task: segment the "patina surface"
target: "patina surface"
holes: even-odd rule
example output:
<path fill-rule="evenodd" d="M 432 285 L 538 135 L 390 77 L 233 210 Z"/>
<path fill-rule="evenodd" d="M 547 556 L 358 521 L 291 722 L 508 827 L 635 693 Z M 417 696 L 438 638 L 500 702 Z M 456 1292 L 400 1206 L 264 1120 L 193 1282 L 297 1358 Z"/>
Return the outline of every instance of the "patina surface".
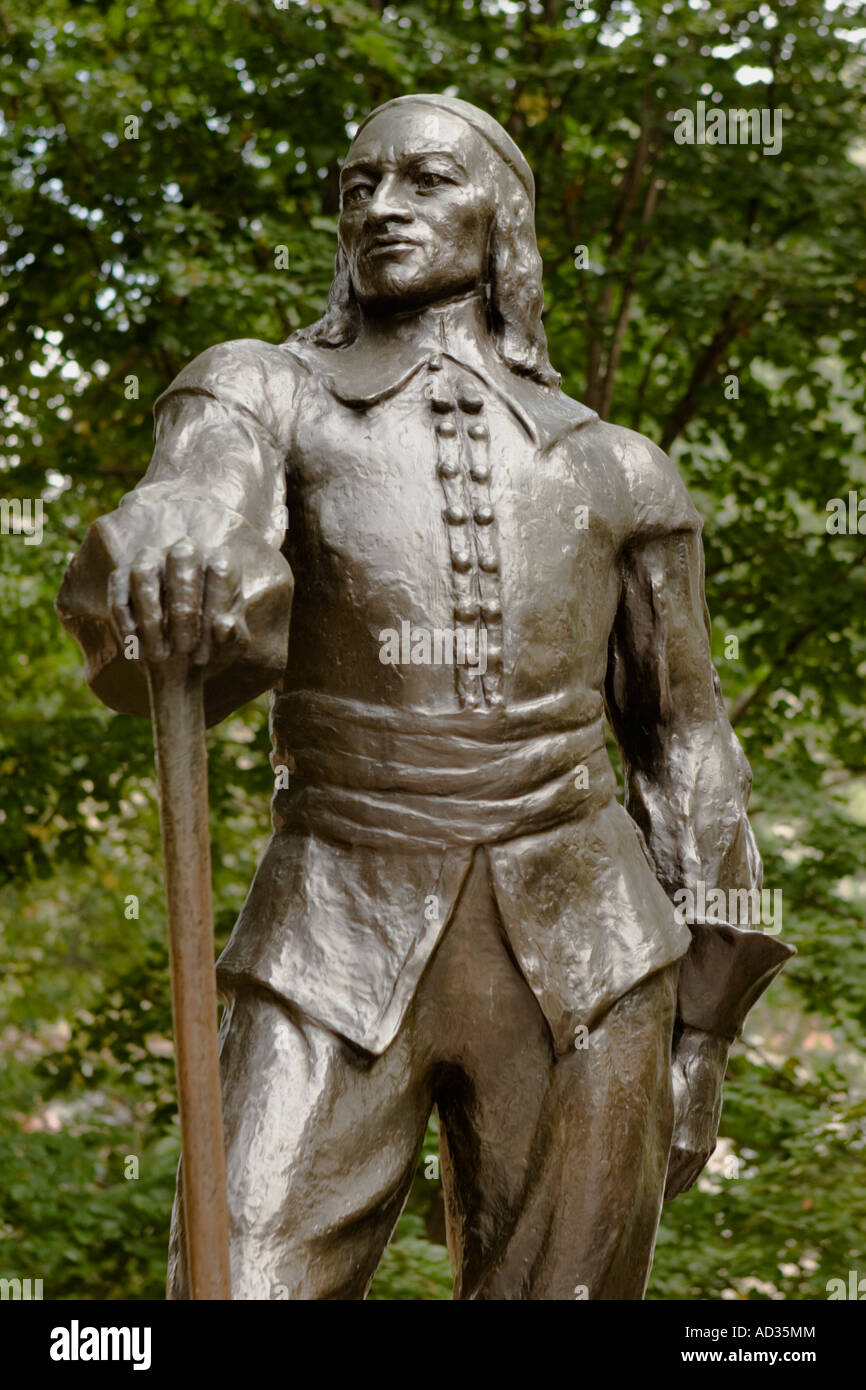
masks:
<path fill-rule="evenodd" d="M 431 1107 L 439 1106 L 449 1238 L 459 1298 L 642 1298 L 663 1200 L 693 1183 L 715 1143 L 727 1053 L 749 1007 L 790 952 L 766 933 L 680 920 L 673 894 L 701 883 L 724 892 L 760 888 L 761 865 L 746 813 L 750 771 L 728 721 L 711 655 L 698 515 L 671 461 L 653 443 L 564 396 L 547 356 L 530 169 L 506 132 L 485 113 L 453 98 L 416 95 L 385 104 L 359 128 L 344 168 L 337 275 L 324 319 L 279 345 L 246 339 L 212 347 L 183 370 L 157 403 L 154 457 L 141 484 L 93 528 L 64 581 L 59 611 L 84 648 L 91 687 L 113 709 L 148 714 L 144 667 L 183 647 L 202 670 L 209 723 L 271 688 L 275 830 L 218 971 L 227 1006 L 221 1040 L 234 1298 L 363 1298 L 406 1196 Z M 178 1202 L 169 1273 L 170 1296 L 188 1296 Z M 626 796 L 621 806 L 604 742 L 605 712 L 622 752 Z M 169 557 L 179 541 L 198 558 L 181 594 Z M 127 637 L 139 638 L 140 660 L 124 656 Z"/>

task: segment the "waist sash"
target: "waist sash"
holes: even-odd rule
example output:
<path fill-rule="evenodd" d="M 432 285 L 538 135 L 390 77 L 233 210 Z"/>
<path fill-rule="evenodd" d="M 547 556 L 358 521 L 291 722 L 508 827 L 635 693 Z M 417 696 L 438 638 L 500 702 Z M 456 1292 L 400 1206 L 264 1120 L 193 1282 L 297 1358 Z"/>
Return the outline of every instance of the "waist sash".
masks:
<path fill-rule="evenodd" d="M 276 791 L 273 803 L 274 827 L 301 830 L 345 843 L 382 847 L 398 845 L 404 848 L 488 844 L 548 829 L 606 804 L 614 796 L 616 781 L 606 752 L 602 720 L 598 715 L 570 725 L 561 711 L 551 730 L 551 711 L 516 711 L 513 715 L 463 713 L 434 716 L 376 707 L 303 692 L 276 696 L 272 712 L 273 763 L 289 769 L 289 787 Z"/>

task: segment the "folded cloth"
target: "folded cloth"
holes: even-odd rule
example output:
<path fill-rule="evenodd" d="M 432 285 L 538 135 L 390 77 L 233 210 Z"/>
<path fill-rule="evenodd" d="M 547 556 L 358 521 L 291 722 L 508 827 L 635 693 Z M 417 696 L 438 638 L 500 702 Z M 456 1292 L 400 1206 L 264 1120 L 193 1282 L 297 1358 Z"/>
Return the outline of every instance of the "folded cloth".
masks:
<path fill-rule="evenodd" d="M 474 736 L 479 720 L 471 715 L 432 717 L 380 709 L 304 693 L 276 698 L 272 715 L 275 765 L 290 769 L 290 785 L 274 794 L 274 826 L 314 832 L 345 843 L 404 848 L 488 844 L 547 829 L 608 803 L 615 791 L 615 779 L 606 753 L 602 721 L 599 716 L 581 725 L 541 733 L 525 732 L 532 723 L 481 717 L 480 737 Z"/>
<path fill-rule="evenodd" d="M 274 797 L 275 830 L 218 969 L 224 994 L 251 980 L 367 1051 L 381 1054 L 394 1038 L 423 971 L 451 919 L 474 854 L 486 855 L 492 892 L 515 959 L 548 1021 L 555 1051 L 564 1053 L 627 991 L 686 952 L 691 937 L 658 882 L 637 828 L 615 797 L 615 780 L 603 743 L 598 706 L 577 711 L 565 702 L 545 702 L 501 712 L 430 715 L 372 707 L 305 693 L 275 696 L 271 714 L 275 764 L 290 768 L 290 785 Z"/>
<path fill-rule="evenodd" d="M 693 941 L 682 963 L 679 982 L 678 1015 L 683 1024 L 732 1040 L 739 1034 L 749 1010 L 796 951 L 793 947 L 758 929 L 745 930 L 726 923 L 697 920 L 689 922 Z"/>

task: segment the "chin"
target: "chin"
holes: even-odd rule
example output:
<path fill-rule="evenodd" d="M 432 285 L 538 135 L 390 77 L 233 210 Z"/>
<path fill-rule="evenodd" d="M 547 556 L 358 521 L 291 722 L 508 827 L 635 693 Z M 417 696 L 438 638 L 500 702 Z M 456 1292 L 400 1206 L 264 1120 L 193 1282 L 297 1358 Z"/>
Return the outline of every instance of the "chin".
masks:
<path fill-rule="evenodd" d="M 369 309 L 390 309 L 394 310 L 421 305 L 438 297 L 439 290 L 409 279 L 403 280 L 396 277 L 381 277 L 376 284 L 364 284 L 358 298 Z"/>
<path fill-rule="evenodd" d="M 423 292 L 423 287 L 417 274 L 398 264 L 380 266 L 372 273 L 364 274 L 361 286 L 363 297 L 370 299 L 400 297 Z"/>

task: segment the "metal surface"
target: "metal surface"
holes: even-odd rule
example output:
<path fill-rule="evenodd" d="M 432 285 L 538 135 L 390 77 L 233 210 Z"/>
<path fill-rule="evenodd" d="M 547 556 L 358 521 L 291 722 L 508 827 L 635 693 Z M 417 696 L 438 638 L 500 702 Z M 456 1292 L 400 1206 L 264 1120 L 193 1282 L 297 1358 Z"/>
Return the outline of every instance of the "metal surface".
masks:
<path fill-rule="evenodd" d="M 199 1301 L 231 1298 L 221 1091 L 216 1032 L 217 999 L 214 963 L 208 799 L 202 669 L 191 667 L 186 655 L 148 665 L 157 766 L 170 953 L 175 1053 L 183 1160 L 183 1180 L 191 1296 Z"/>
<path fill-rule="evenodd" d="M 218 971 L 229 1004 L 222 1045 L 234 1297 L 362 1297 L 399 1210 L 430 1105 L 439 1106 L 457 1297 L 642 1297 L 662 1201 L 691 1185 L 714 1146 L 731 1030 L 791 952 L 776 941 L 754 952 L 729 933 L 720 957 L 673 912 L 674 893 L 701 884 L 724 891 L 760 888 L 762 868 L 746 812 L 751 773 L 729 723 L 712 660 L 698 516 L 671 461 L 654 444 L 564 396 L 546 351 L 531 172 L 511 139 L 488 115 L 453 98 L 426 95 L 391 101 L 361 124 L 344 166 L 336 275 L 324 318 L 279 346 L 247 339 L 212 347 L 183 370 L 156 404 L 156 449 L 143 483 L 92 528 L 63 585 L 60 614 L 84 647 L 91 686 L 114 709 L 147 713 L 141 670 L 120 649 L 123 632 L 174 632 L 171 547 L 185 539 L 197 561 L 196 633 L 209 723 L 269 687 L 275 776 L 274 833 Z M 174 1228 L 169 1293 L 188 1297 L 179 1200 Z M 621 749 L 627 797 L 621 807 L 604 744 L 605 713 Z M 630 1251 L 628 1278 L 613 1275 L 616 1250 Z M 665 1001 L 683 974 L 679 1018 Z"/>

